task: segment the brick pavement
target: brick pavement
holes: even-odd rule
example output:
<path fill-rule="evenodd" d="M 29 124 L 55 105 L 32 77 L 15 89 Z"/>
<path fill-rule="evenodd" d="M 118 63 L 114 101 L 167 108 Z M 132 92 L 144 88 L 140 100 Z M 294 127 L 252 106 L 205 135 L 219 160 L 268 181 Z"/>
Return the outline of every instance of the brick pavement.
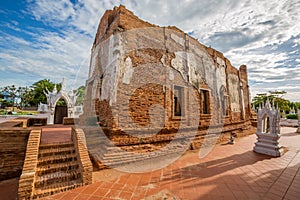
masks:
<path fill-rule="evenodd" d="M 179 159 L 170 165 L 162 169 L 147 173 L 131 174 L 110 169 L 94 173 L 94 179 L 95 183 L 70 191 L 45 198 L 46 199 L 143 199 L 249 199 L 300 199 L 300 134 L 294 133 L 296 128 L 283 128 L 282 135 L 280 143 L 289 150 L 282 157 L 276 158 L 258 154 L 252 151 L 257 135 L 253 135 L 238 139 L 234 145 L 222 144 L 216 146 L 206 157 L 199 160 L 198 151 L 188 152 Z"/>
<path fill-rule="evenodd" d="M 71 140 L 71 127 L 63 125 L 49 125 L 47 126 L 43 126 L 42 129 L 41 140 L 41 144 L 55 143 L 66 142 L 70 142 Z"/>

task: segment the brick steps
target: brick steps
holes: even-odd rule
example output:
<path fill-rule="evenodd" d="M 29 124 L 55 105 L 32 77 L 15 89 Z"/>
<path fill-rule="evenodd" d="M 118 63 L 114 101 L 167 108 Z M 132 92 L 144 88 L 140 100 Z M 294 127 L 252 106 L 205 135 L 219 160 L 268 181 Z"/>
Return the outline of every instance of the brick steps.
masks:
<path fill-rule="evenodd" d="M 184 146 L 181 147 L 176 144 L 163 149 L 159 151 L 155 151 L 149 152 L 148 153 L 146 149 L 144 152 L 140 151 L 138 153 L 136 152 L 121 151 L 116 147 L 110 147 L 109 150 L 104 153 L 95 149 L 90 153 L 96 158 L 96 159 L 100 161 L 104 164 L 110 166 L 108 167 L 113 167 L 144 160 L 149 159 L 150 159 L 167 155 L 181 152 L 184 150 Z M 108 151 L 110 150 L 115 150 L 112 152 Z"/>
<path fill-rule="evenodd" d="M 40 144 L 39 151 L 39 153 L 50 152 L 56 152 L 62 150 L 60 149 L 73 148 L 74 146 L 73 142 L 64 142 L 62 143 L 46 144 Z"/>
<path fill-rule="evenodd" d="M 52 156 L 43 157 L 39 158 L 39 160 L 38 167 L 47 165 L 52 164 L 67 162 L 77 161 L 77 157 L 76 153 L 70 153 L 72 154 L 68 154 L 56 155 L 52 157 Z"/>
<path fill-rule="evenodd" d="M 52 173 L 58 170 L 59 169 L 61 171 L 66 171 L 80 168 L 77 161 L 72 161 L 67 165 L 63 163 L 58 163 L 52 164 L 41 166 L 40 166 L 38 170 L 36 170 L 37 175 L 42 176 L 42 175 Z"/>
<path fill-rule="evenodd" d="M 41 175 L 43 176 L 38 176 L 35 181 L 35 188 L 44 188 L 50 185 L 52 185 L 56 183 L 62 183 L 67 182 L 71 180 L 76 180 L 82 177 L 79 171 L 77 170 L 70 170 L 68 171 L 60 171 L 52 173 Z"/>
<path fill-rule="evenodd" d="M 55 186 L 51 185 L 42 189 L 37 189 L 35 190 L 35 194 L 33 198 L 40 198 L 44 197 L 58 193 L 63 192 L 74 189 L 78 187 L 79 187 L 83 186 L 81 182 L 77 181 L 70 181 L 68 185 L 67 185 L 64 183 L 60 184 L 60 183 L 55 184 Z"/>
<path fill-rule="evenodd" d="M 51 149 L 40 149 L 39 153 L 39 157 L 42 157 L 54 155 L 58 155 L 62 153 L 71 153 L 71 152 L 75 153 L 74 147 L 70 146 L 72 147 L 66 147 Z"/>
<path fill-rule="evenodd" d="M 41 144 L 39 148 L 38 160 L 35 179 L 34 184 L 34 189 L 33 198 L 39 198 L 47 196 L 72 189 L 82 186 L 82 173 L 79 169 L 80 164 L 77 158 L 76 150 L 73 142 L 64 142 L 66 143 Z"/>
<path fill-rule="evenodd" d="M 185 149 L 184 142 L 183 145 L 181 139 L 177 139 L 171 143 L 167 144 L 160 142 L 155 144 L 158 146 L 146 144 L 140 144 L 128 146 L 123 146 L 124 150 L 120 150 L 121 147 L 117 147 L 112 145 L 111 141 L 105 136 L 99 132 L 99 129 L 90 129 L 85 131 L 88 135 L 86 139 L 90 154 L 93 158 L 100 169 L 110 167 L 114 167 L 145 160 L 169 155 L 170 154 L 176 154 L 184 151 Z M 190 138 L 190 133 L 181 133 L 182 138 Z"/>

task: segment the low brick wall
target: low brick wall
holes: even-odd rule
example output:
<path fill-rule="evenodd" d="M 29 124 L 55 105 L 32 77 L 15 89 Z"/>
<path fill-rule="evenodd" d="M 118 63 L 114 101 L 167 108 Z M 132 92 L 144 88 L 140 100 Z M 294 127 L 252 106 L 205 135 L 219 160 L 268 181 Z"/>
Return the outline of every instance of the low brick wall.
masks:
<path fill-rule="evenodd" d="M 23 117 L 20 117 L 16 118 L 6 121 L 2 123 L 0 123 L 0 127 L 21 127 L 26 128 L 32 126 L 43 126 L 47 125 L 47 118 L 35 118 Z"/>
<path fill-rule="evenodd" d="M 0 128 L 16 127 L 23 127 L 23 122 L 17 121 L 8 121 L 0 123 Z"/>
<path fill-rule="evenodd" d="M 43 126 L 47 125 L 47 118 L 30 118 L 28 121 L 28 126 Z"/>
<path fill-rule="evenodd" d="M 66 125 L 72 125 L 80 123 L 79 122 L 79 118 L 70 118 L 64 117 L 63 120 L 63 124 Z"/>
<path fill-rule="evenodd" d="M 98 170 L 112 166 L 124 160 L 124 164 L 130 157 L 132 152 L 136 152 L 136 155 L 146 153 L 153 156 L 152 158 L 163 155 L 163 149 L 169 149 L 169 154 L 178 152 L 183 150 L 180 149 L 184 143 L 188 137 L 193 137 L 189 149 L 192 150 L 203 148 L 219 143 L 224 144 L 229 142 L 231 135 L 238 138 L 257 133 L 256 132 L 256 128 L 252 126 L 250 121 L 245 122 L 235 123 L 225 125 L 218 128 L 216 127 L 209 131 L 209 136 L 207 129 L 202 127 L 197 130 L 184 129 L 180 138 L 175 138 L 176 130 L 163 130 L 159 133 L 147 138 L 143 138 L 139 140 L 121 131 L 102 127 L 88 126 L 83 127 L 85 134 L 89 152 L 95 168 L 95 170 Z M 125 150 L 123 158 L 116 158 L 115 155 L 119 148 Z M 145 159 L 150 157 L 145 156 L 145 157 L 132 156 L 132 161 Z M 196 135 L 190 133 L 197 131 Z M 114 148 L 114 146 L 118 146 L 118 148 Z M 114 144 L 112 146 L 110 142 Z"/>
<path fill-rule="evenodd" d="M 30 130 L 28 130 L 21 128 L 16 128 L 10 127 L 9 129 L 7 128 L 0 128 L 0 180 L 3 180 L 18 177 L 21 175 L 24 161 L 27 143 L 30 132 Z"/>
<path fill-rule="evenodd" d="M 32 130 L 30 133 L 27 145 L 25 161 L 24 162 L 22 174 L 20 178 L 19 183 L 18 195 L 19 199 L 30 199 L 32 193 L 34 180 L 35 178 L 35 170 L 37 166 L 38 160 L 38 156 L 39 146 L 41 134 L 41 130 Z"/>
<path fill-rule="evenodd" d="M 18 122 L 23 124 L 19 127 L 21 127 L 25 128 L 29 126 L 28 125 L 29 118 L 18 117 L 18 118 L 11 120 L 9 121 L 12 122 Z"/>
<path fill-rule="evenodd" d="M 92 176 L 93 168 L 89 155 L 87 148 L 86 142 L 85 135 L 82 129 L 73 129 L 72 138 L 73 141 L 76 148 L 78 160 L 80 160 L 80 168 L 82 171 L 82 177 L 83 185 L 87 185 L 92 183 Z"/>
<path fill-rule="evenodd" d="M 96 128 L 100 131 L 103 131 L 113 144 L 127 150 L 127 151 L 131 151 L 131 146 L 135 145 L 139 145 L 143 149 L 143 145 L 147 146 L 151 145 L 164 147 L 168 143 L 173 140 L 178 133 L 178 130 L 174 129 L 164 129 L 158 130 L 152 129 L 148 129 L 149 133 L 156 133 L 150 137 L 146 137 L 142 139 L 138 137 L 134 137 L 134 134 L 126 134 L 126 132 L 134 133 L 134 130 L 127 131 L 123 131 L 118 129 L 114 129 L 101 127 Z M 210 135 L 214 135 L 218 138 L 218 142 L 221 143 L 229 140 L 231 134 L 235 134 L 238 138 L 246 135 L 253 134 L 256 132 L 255 128 L 251 126 L 251 121 L 243 122 L 229 124 L 219 127 L 221 128 L 211 126 Z M 190 128 L 182 128 L 181 132 L 186 133 L 182 135 L 182 140 L 190 136 L 194 138 L 192 144 L 191 148 L 196 149 L 200 148 L 202 142 L 208 131 L 208 127 L 199 127 L 199 129 L 197 130 Z M 86 132 L 88 138 L 90 137 L 88 128 Z M 146 129 L 142 134 L 146 134 Z M 179 143 L 181 138 L 177 138 Z M 138 130 L 135 132 L 140 133 Z M 132 151 L 136 151 L 133 148 Z"/>

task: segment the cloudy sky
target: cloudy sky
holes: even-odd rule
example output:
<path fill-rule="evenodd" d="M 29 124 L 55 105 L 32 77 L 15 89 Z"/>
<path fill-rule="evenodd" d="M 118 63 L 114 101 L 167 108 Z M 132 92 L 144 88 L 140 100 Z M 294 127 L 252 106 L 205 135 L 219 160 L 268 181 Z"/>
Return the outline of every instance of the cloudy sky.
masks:
<path fill-rule="evenodd" d="M 174 25 L 181 29 L 204 44 L 212 47 L 224 53 L 234 66 L 238 67 L 243 64 L 248 65 L 249 81 L 252 96 L 271 90 L 284 90 L 288 92 L 285 97 L 293 101 L 300 101 L 300 0 L 184 0 L 180 1 L 168 0 L 161 1 L 151 0 L 123 0 L 119 1 L 97 0 L 9 0 L 0 2 L 0 87 L 13 84 L 20 86 L 30 85 L 39 80 L 46 78 L 59 83 L 63 77 L 67 78 L 69 84 L 82 85 L 87 77 L 90 55 L 90 51 L 99 21 L 106 10 L 122 4 L 132 11 L 143 20 L 162 26 Z"/>

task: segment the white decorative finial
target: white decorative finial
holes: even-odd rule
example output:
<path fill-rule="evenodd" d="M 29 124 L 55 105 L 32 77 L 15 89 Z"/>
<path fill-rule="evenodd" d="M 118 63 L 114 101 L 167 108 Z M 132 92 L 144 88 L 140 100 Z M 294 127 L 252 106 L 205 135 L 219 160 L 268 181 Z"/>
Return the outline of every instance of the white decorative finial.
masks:
<path fill-rule="evenodd" d="M 270 108 L 271 107 L 270 104 L 269 98 L 267 97 L 266 105 L 265 106 L 266 108 Z"/>
<path fill-rule="evenodd" d="M 61 83 L 61 90 L 62 92 L 66 92 L 66 84 L 64 76 L 63 79 Z"/>
<path fill-rule="evenodd" d="M 259 112 L 262 108 L 262 106 L 260 102 L 259 104 L 258 110 Z"/>
<path fill-rule="evenodd" d="M 57 88 L 55 84 L 54 87 L 54 88 L 52 92 L 53 95 L 57 94 Z"/>

